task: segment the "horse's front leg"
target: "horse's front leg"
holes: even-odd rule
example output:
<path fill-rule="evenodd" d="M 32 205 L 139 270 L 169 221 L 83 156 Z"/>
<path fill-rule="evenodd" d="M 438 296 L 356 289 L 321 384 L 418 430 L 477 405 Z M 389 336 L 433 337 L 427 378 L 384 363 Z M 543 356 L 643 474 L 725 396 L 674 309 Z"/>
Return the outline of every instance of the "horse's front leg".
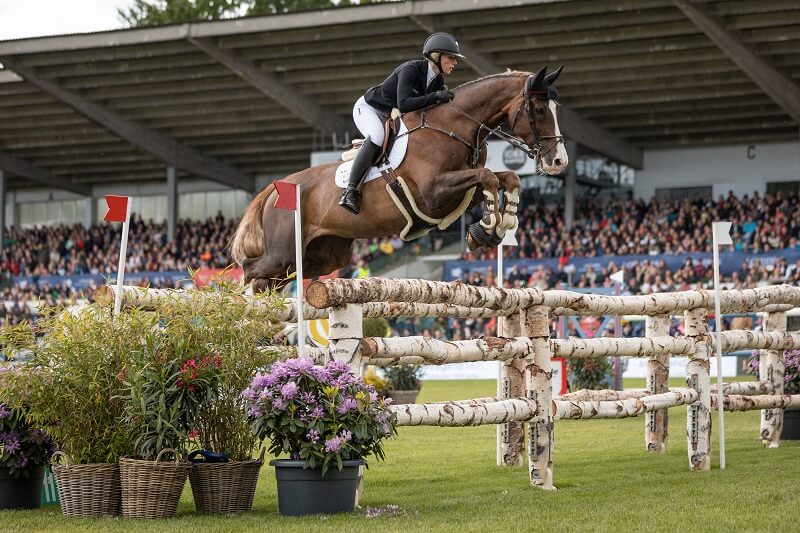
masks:
<path fill-rule="evenodd" d="M 504 204 L 502 214 L 502 219 L 498 225 L 496 231 L 498 235 L 503 236 L 507 230 L 516 231 L 518 224 L 518 211 L 521 183 L 519 176 L 515 172 L 507 171 L 503 171 L 495 173 L 504 192 Z"/>
<path fill-rule="evenodd" d="M 471 189 L 480 187 L 484 197 L 482 219 L 477 223 L 470 225 L 467 237 L 468 246 L 471 251 L 480 247 L 488 250 L 496 246 L 502 239 L 502 233 L 498 236 L 496 230 L 502 219 L 499 209 L 499 191 L 500 183 L 496 175 L 486 168 L 477 168 L 446 172 L 438 175 L 433 181 L 430 193 L 422 192 L 428 205 L 434 210 L 438 210 L 445 206 L 452 205 L 456 199 L 460 202 Z"/>

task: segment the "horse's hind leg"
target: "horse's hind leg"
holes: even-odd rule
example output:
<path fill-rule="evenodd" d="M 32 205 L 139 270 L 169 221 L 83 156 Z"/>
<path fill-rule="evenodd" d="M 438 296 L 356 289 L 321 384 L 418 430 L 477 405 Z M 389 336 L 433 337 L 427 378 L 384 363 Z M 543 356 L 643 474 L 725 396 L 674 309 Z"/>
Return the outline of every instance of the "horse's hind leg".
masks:
<path fill-rule="evenodd" d="M 256 258 L 248 258 L 243 266 L 245 274 L 245 282 L 250 282 L 253 290 L 256 293 L 269 289 L 278 290 L 282 288 L 290 282 L 289 276 L 294 270 L 294 263 L 278 259 L 268 253 Z"/>

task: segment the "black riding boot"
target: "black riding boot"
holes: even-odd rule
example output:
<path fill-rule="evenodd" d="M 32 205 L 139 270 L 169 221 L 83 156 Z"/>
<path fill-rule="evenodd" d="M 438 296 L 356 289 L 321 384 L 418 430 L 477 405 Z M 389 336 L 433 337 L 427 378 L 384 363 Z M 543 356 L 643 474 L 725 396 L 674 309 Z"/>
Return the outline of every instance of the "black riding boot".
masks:
<path fill-rule="evenodd" d="M 381 147 L 372 143 L 369 137 L 367 137 L 357 153 L 351 166 L 348 185 L 339 202 L 339 205 L 356 215 L 360 212 L 361 196 L 359 189 L 369 169 L 375 161 Z"/>

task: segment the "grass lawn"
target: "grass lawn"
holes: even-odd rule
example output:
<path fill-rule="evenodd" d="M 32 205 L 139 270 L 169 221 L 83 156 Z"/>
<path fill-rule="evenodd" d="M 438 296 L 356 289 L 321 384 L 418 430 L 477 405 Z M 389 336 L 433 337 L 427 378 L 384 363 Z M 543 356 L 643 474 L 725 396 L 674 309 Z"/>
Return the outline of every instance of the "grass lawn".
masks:
<path fill-rule="evenodd" d="M 412 427 L 400 429 L 399 437 L 387 443 L 387 463 L 373 462 L 367 474 L 363 506 L 378 508 L 400 506 L 398 515 L 367 518 L 363 509 L 353 514 L 324 517 L 282 518 L 278 515 L 273 469 L 264 467 L 252 512 L 238 517 L 209 517 L 195 514 L 188 482 L 176 519 L 168 521 L 136 521 L 117 519 L 80 520 L 63 518 L 55 507 L 33 512 L 0 512 L 0 531 L 264 531 L 508 531 L 800 531 L 800 442 L 783 442 L 779 449 L 764 449 L 755 438 L 759 429 L 759 412 L 726 413 L 727 470 L 718 470 L 715 451 L 714 470 L 702 473 L 689 471 L 685 435 L 685 407 L 671 408 L 671 437 L 666 455 L 651 455 L 644 451 L 643 417 L 618 420 L 568 420 L 556 422 L 554 476 L 557 492 L 544 492 L 529 486 L 527 467 L 512 469 L 495 466 L 495 427 L 449 428 Z M 418 400 L 424 402 L 494 396 L 494 381 L 427 381 Z M 643 387 L 643 380 L 625 380 L 628 388 Z"/>

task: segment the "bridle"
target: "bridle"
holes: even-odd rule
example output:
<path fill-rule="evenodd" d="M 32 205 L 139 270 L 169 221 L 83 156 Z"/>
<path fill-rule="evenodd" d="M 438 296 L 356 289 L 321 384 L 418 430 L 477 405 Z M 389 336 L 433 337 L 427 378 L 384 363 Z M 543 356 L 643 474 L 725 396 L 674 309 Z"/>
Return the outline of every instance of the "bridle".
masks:
<path fill-rule="evenodd" d="M 534 141 L 533 152 L 537 157 L 541 155 L 542 157 L 548 154 L 553 150 L 561 143 L 563 144 L 564 140 L 562 135 L 558 135 L 546 136 L 539 133 L 533 113 L 535 106 L 532 105 L 532 101 L 537 98 L 545 100 L 549 100 L 548 90 L 538 91 L 528 90 L 529 85 L 533 76 L 529 76 L 523 86 L 522 99 L 528 120 L 528 123 L 534 136 Z M 544 154 L 540 154 L 543 140 L 556 140 L 549 149 Z M 513 131 L 523 108 L 522 103 L 514 116 L 510 126 Z"/>
<path fill-rule="evenodd" d="M 470 149 L 472 153 L 471 162 L 473 168 L 478 166 L 480 155 L 488 140 L 492 136 L 499 138 L 526 154 L 531 159 L 538 159 L 550 153 L 559 143 L 563 143 L 563 136 L 559 135 L 546 136 L 540 134 L 535 123 L 532 101 L 539 94 L 544 94 L 544 99 L 548 99 L 547 91 L 532 91 L 527 89 L 533 76 L 529 76 L 523 86 L 522 93 L 523 104 L 518 108 L 510 125 L 512 133 L 524 106 L 528 120 L 529 125 L 534 136 L 534 144 L 532 148 L 527 146 L 523 139 L 505 131 L 499 126 L 491 128 L 457 106 L 451 100 L 450 106 L 458 113 L 467 118 L 478 126 L 474 143 L 468 141 L 455 132 L 442 129 L 426 122 L 426 110 L 421 111 L 421 124 L 405 132 L 397 137 L 408 135 L 414 131 L 421 129 L 430 129 L 444 134 L 459 141 Z M 542 141 L 557 139 L 546 152 L 542 153 Z M 481 140 L 482 132 L 486 132 Z"/>

